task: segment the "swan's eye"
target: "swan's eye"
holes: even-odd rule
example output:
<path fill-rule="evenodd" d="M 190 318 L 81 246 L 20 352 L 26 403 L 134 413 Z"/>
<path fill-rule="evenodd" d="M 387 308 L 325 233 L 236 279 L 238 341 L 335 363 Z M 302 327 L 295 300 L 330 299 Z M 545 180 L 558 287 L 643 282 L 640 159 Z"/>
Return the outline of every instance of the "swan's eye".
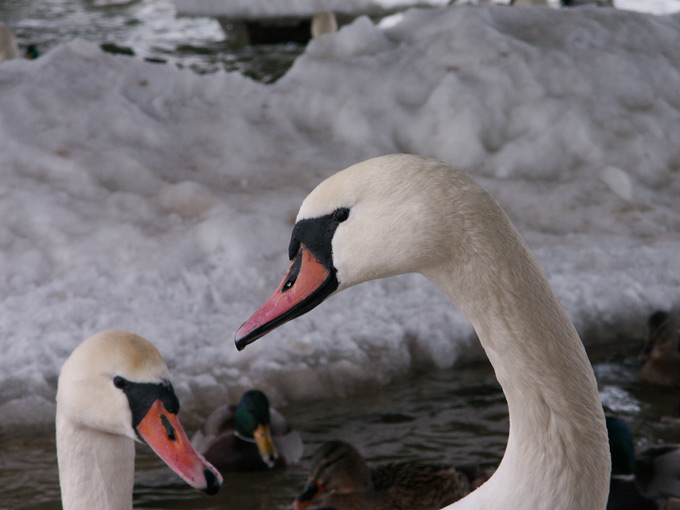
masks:
<path fill-rule="evenodd" d="M 115 376 L 113 380 L 114 384 L 117 388 L 122 389 L 127 385 L 127 380 L 122 377 L 119 376 Z"/>
<path fill-rule="evenodd" d="M 334 211 L 333 216 L 334 220 L 338 222 L 343 222 L 348 219 L 349 215 L 349 209 L 347 208 L 339 208 Z"/>
<path fill-rule="evenodd" d="M 291 289 L 295 283 L 299 274 L 302 262 L 302 258 L 299 254 L 295 259 L 290 269 L 288 278 L 281 290 L 281 292 L 285 292 Z"/>

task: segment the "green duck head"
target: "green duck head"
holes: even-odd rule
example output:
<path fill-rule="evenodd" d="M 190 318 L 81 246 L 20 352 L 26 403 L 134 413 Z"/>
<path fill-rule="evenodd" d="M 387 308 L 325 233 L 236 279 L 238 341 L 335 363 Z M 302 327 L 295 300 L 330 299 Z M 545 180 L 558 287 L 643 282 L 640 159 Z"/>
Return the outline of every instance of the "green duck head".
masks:
<path fill-rule="evenodd" d="M 630 475 L 634 474 L 635 462 L 634 445 L 633 438 L 627 425 L 620 419 L 612 416 L 606 415 L 606 424 L 608 432 L 611 453 L 612 475 Z"/>
<path fill-rule="evenodd" d="M 268 399 L 262 391 L 256 390 L 249 390 L 242 397 L 237 408 L 235 418 L 235 425 L 237 437 L 249 442 L 255 442 L 263 462 L 270 468 L 274 467 L 278 454 L 271 436 L 270 425 L 270 408 Z"/>

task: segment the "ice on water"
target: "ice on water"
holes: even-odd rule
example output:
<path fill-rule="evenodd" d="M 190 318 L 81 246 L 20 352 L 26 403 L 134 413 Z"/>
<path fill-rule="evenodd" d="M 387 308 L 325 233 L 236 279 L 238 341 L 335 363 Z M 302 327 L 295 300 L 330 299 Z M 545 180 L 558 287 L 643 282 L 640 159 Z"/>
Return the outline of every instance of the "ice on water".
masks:
<path fill-rule="evenodd" d="M 462 6 L 445 10 L 413 10 L 389 30 L 376 27 L 366 18 L 313 42 L 279 82 L 266 86 L 235 73 L 200 76 L 185 70 L 102 53 L 96 45 L 74 39 L 34 61 L 7 61 L 0 70 L 0 423 L 51 420 L 57 375 L 65 358 L 82 339 L 103 328 L 124 328 L 153 340 L 168 362 L 185 410 L 201 412 L 253 385 L 266 390 L 277 404 L 294 399 L 344 394 L 367 385 L 384 384 L 419 366 L 447 367 L 482 355 L 469 323 L 431 284 L 414 274 L 353 288 L 238 353 L 233 344 L 234 331 L 271 293 L 287 267 L 287 243 L 299 203 L 320 179 L 357 161 L 386 153 L 413 152 L 443 159 L 469 171 L 496 196 L 532 247 L 587 343 L 609 343 L 618 336 L 642 335 L 648 312 L 680 304 L 680 51 L 680 15 L 661 16 L 608 9 L 565 9 Z"/>

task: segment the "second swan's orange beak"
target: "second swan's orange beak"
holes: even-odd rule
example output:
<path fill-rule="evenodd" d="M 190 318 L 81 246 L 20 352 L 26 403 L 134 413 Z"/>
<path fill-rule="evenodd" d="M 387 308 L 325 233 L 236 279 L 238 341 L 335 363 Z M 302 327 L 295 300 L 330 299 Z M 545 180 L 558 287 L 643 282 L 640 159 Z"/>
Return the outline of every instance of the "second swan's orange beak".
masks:
<path fill-rule="evenodd" d="M 256 340 L 277 327 L 311 310 L 319 304 L 338 287 L 335 271 L 325 265 L 308 249 L 302 244 L 296 256 L 292 260 L 287 273 L 279 286 L 272 295 L 237 331 L 235 339 L 236 347 L 241 350 L 250 343 Z"/>
<path fill-rule="evenodd" d="M 136 431 L 140 438 L 149 445 L 158 456 L 174 471 L 191 486 L 212 495 L 218 491 L 222 483 L 222 476 L 204 457 L 195 450 L 180 423 L 177 415 L 166 410 L 161 400 L 157 399 L 151 406 L 146 414 L 136 427 Z"/>

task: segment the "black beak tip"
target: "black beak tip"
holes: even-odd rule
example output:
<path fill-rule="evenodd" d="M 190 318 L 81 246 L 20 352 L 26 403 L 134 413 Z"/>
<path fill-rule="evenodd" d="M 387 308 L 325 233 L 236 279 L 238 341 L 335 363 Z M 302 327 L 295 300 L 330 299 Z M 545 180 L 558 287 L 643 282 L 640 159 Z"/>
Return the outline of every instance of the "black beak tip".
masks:
<path fill-rule="evenodd" d="M 238 351 L 242 351 L 248 345 L 253 342 L 256 338 L 250 338 L 250 334 L 239 338 L 238 335 L 234 338 L 235 345 Z"/>
<path fill-rule="evenodd" d="M 238 331 L 234 340 L 236 347 L 238 351 L 242 351 L 248 345 L 259 339 L 267 333 L 274 328 L 260 326 L 260 327 L 248 333 L 243 336 L 239 336 Z"/>
<path fill-rule="evenodd" d="M 213 472 L 208 469 L 204 469 L 204 475 L 207 483 L 206 488 L 202 491 L 209 495 L 215 495 L 219 490 L 221 486 L 221 483 L 217 477 Z"/>
<path fill-rule="evenodd" d="M 243 350 L 248 344 L 249 343 L 243 340 L 244 339 L 235 338 L 235 345 L 237 349 L 239 352 Z"/>

